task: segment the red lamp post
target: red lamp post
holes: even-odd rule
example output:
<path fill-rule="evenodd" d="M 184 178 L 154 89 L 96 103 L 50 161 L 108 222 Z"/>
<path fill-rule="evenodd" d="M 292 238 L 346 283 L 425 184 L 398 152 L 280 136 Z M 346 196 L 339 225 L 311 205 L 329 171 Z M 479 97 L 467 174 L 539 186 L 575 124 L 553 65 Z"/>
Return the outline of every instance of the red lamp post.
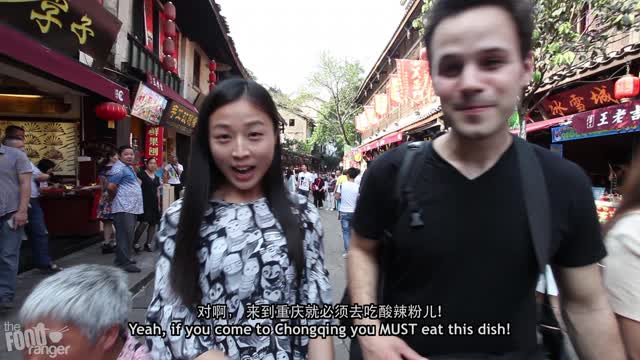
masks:
<path fill-rule="evenodd" d="M 97 117 L 108 122 L 108 128 L 112 129 L 115 128 L 115 121 L 119 121 L 124 119 L 127 115 L 127 109 L 122 105 L 112 102 L 106 102 L 100 104 L 96 107 L 95 112 Z"/>

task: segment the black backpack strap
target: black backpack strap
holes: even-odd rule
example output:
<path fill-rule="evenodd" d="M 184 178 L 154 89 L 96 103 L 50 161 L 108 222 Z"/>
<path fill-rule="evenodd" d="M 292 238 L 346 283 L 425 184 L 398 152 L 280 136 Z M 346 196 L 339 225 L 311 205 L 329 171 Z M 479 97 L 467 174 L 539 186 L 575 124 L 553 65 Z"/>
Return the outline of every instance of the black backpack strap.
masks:
<path fill-rule="evenodd" d="M 532 239 L 537 261 L 540 271 L 544 271 L 546 265 L 550 257 L 551 235 L 551 225 L 549 196 L 543 171 L 540 161 L 534 150 L 533 145 L 514 135 L 514 141 L 517 154 L 521 181 L 530 232 Z"/>
<path fill-rule="evenodd" d="M 396 181 L 394 193 L 394 197 L 396 204 L 396 215 L 400 216 L 404 207 L 407 206 L 410 211 L 410 227 L 420 227 L 424 225 L 415 190 L 416 185 L 420 178 L 424 163 L 428 153 L 432 150 L 431 142 L 420 141 L 408 144 L 407 152 L 403 158 Z"/>

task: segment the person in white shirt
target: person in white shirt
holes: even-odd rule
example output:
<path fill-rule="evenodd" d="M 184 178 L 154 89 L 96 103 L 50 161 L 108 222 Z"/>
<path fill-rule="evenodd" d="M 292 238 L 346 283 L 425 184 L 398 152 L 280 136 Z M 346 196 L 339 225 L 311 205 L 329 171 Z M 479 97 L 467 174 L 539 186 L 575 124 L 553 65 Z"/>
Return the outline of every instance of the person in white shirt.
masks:
<path fill-rule="evenodd" d="M 183 186 L 180 179 L 181 175 L 184 170 L 183 166 L 179 163 L 176 154 L 171 154 L 169 160 L 169 164 L 166 165 L 164 169 L 166 172 L 166 183 L 170 184 L 174 188 L 175 200 L 178 200 Z"/>
<path fill-rule="evenodd" d="M 308 198 L 312 183 L 313 183 L 313 175 L 307 171 L 307 166 L 303 164 L 297 178 L 298 186 L 298 193 Z"/>
<path fill-rule="evenodd" d="M 340 199 L 339 212 L 339 217 L 341 224 L 343 235 L 344 250 L 343 257 L 346 257 L 346 253 L 348 249 L 349 245 L 351 230 L 351 224 L 359 192 L 359 185 L 353 180 L 359 175 L 360 171 L 355 168 L 349 168 L 346 172 L 347 180 L 338 186 L 336 190 L 336 199 Z"/>

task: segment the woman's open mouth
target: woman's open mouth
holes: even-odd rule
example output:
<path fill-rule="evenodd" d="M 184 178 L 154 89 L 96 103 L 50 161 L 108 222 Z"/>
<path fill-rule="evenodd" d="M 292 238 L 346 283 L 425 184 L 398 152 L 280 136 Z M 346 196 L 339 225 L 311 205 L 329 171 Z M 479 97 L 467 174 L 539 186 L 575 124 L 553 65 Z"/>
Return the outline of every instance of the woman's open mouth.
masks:
<path fill-rule="evenodd" d="M 246 182 L 252 178 L 255 172 L 255 166 L 245 166 L 243 167 L 232 167 L 233 174 L 235 179 L 242 182 Z"/>

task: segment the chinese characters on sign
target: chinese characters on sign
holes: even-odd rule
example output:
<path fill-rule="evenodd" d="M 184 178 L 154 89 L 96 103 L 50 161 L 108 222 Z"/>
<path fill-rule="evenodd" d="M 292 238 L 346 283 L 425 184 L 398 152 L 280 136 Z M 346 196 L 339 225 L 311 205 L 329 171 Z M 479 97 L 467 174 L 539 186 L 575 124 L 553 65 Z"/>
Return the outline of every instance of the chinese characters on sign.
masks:
<path fill-rule="evenodd" d="M 554 142 L 558 142 L 587 137 L 610 135 L 620 132 L 636 131 L 640 130 L 640 100 L 636 100 L 618 105 L 611 106 L 582 113 L 572 115 L 567 117 L 567 120 L 571 120 L 571 126 L 558 127 L 552 129 L 552 138 Z"/>
<path fill-rule="evenodd" d="M 598 108 L 619 103 L 614 97 L 613 92 L 615 82 L 613 80 L 600 83 L 585 85 L 547 97 L 543 102 L 543 106 L 544 110 L 549 117 L 554 117 L 565 116 Z"/>
<path fill-rule="evenodd" d="M 145 147 L 145 158 L 156 158 L 159 169 L 162 165 L 163 135 L 163 128 L 158 126 L 148 126 L 147 129 Z"/>
<path fill-rule="evenodd" d="M 0 4 L 0 22 L 4 22 L 38 39 L 50 47 L 72 56 L 77 56 L 78 51 L 82 51 L 98 59 L 106 59 L 112 47 L 122 23 L 98 2 L 94 0 L 32 0 L 28 1 L 2 0 Z"/>
<path fill-rule="evenodd" d="M 167 124 L 175 128 L 179 132 L 186 135 L 190 135 L 197 124 L 198 119 L 198 115 L 175 101 L 171 101 L 162 118 L 162 124 Z"/>
<path fill-rule="evenodd" d="M 433 103 L 436 99 L 429 73 L 429 62 L 422 60 L 396 59 L 398 72 L 400 77 L 402 97 L 403 102 L 418 106 L 420 106 Z"/>

